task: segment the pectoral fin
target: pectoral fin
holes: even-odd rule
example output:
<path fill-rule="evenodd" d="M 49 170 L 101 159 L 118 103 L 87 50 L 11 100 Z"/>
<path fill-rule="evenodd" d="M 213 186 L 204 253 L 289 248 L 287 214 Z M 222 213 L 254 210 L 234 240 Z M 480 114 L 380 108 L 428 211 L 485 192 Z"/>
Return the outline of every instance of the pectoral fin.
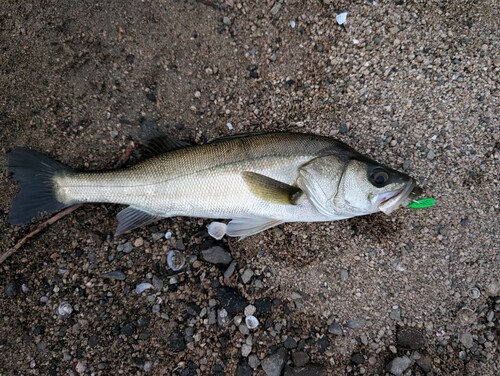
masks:
<path fill-rule="evenodd" d="M 302 194 L 302 190 L 298 188 L 254 172 L 246 171 L 242 173 L 243 178 L 247 185 L 254 194 L 269 202 L 281 204 L 288 204 L 295 205 Z"/>
<path fill-rule="evenodd" d="M 282 223 L 284 221 L 267 218 L 255 217 L 248 217 L 246 218 L 236 218 L 230 221 L 227 226 L 226 231 L 226 235 L 233 237 L 239 237 L 244 238 L 258 233 Z"/>
<path fill-rule="evenodd" d="M 133 206 L 129 206 L 121 211 L 117 214 L 118 226 L 115 233 L 115 236 L 119 236 L 126 232 L 133 230 L 133 229 L 147 225 L 157 221 L 163 218 L 147 212 L 139 208 Z"/>

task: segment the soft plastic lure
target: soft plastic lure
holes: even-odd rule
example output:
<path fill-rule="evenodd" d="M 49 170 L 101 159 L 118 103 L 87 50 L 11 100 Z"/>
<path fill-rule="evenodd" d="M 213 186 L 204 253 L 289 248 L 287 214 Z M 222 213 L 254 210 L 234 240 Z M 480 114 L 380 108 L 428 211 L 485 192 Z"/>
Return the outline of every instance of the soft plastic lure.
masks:
<path fill-rule="evenodd" d="M 431 207 L 435 205 L 436 201 L 434 198 L 429 198 L 425 197 L 417 200 L 415 200 L 409 203 L 407 207 L 413 209 L 423 209 Z"/>

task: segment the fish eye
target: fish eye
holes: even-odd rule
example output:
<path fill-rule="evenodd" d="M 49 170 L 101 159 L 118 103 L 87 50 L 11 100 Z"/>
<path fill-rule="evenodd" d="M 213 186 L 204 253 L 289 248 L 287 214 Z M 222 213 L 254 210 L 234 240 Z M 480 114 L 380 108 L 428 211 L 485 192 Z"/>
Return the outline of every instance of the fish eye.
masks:
<path fill-rule="evenodd" d="M 377 187 L 382 187 L 386 184 L 389 179 L 389 175 L 384 169 L 380 168 L 375 168 L 372 172 L 370 176 L 370 179 L 372 183 L 373 184 Z"/>

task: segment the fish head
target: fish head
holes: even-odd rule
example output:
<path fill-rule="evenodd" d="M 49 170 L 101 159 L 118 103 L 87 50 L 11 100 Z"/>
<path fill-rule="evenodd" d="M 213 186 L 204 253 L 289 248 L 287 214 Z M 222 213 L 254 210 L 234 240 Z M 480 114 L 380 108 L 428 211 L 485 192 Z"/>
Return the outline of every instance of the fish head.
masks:
<path fill-rule="evenodd" d="M 417 185 L 414 179 L 403 173 L 382 165 L 370 159 L 351 159 L 347 161 L 334 197 L 331 198 L 333 205 L 338 208 L 342 208 L 342 211 L 355 215 L 362 215 L 381 211 L 386 214 L 390 214 L 401 206 L 405 206 L 411 201 L 411 197 L 417 196 L 422 190 Z"/>

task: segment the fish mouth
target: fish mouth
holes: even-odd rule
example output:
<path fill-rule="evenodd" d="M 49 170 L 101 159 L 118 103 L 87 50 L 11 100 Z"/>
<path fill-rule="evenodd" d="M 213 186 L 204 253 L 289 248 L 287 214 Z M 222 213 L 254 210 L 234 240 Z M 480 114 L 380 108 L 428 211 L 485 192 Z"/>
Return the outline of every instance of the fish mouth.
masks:
<path fill-rule="evenodd" d="M 381 194 L 377 199 L 379 203 L 378 207 L 380 211 L 384 212 L 386 214 L 390 214 L 396 210 L 401 206 L 406 206 L 415 198 L 422 193 L 422 189 L 416 185 L 415 181 L 413 180 L 407 184 L 399 189 Z"/>

